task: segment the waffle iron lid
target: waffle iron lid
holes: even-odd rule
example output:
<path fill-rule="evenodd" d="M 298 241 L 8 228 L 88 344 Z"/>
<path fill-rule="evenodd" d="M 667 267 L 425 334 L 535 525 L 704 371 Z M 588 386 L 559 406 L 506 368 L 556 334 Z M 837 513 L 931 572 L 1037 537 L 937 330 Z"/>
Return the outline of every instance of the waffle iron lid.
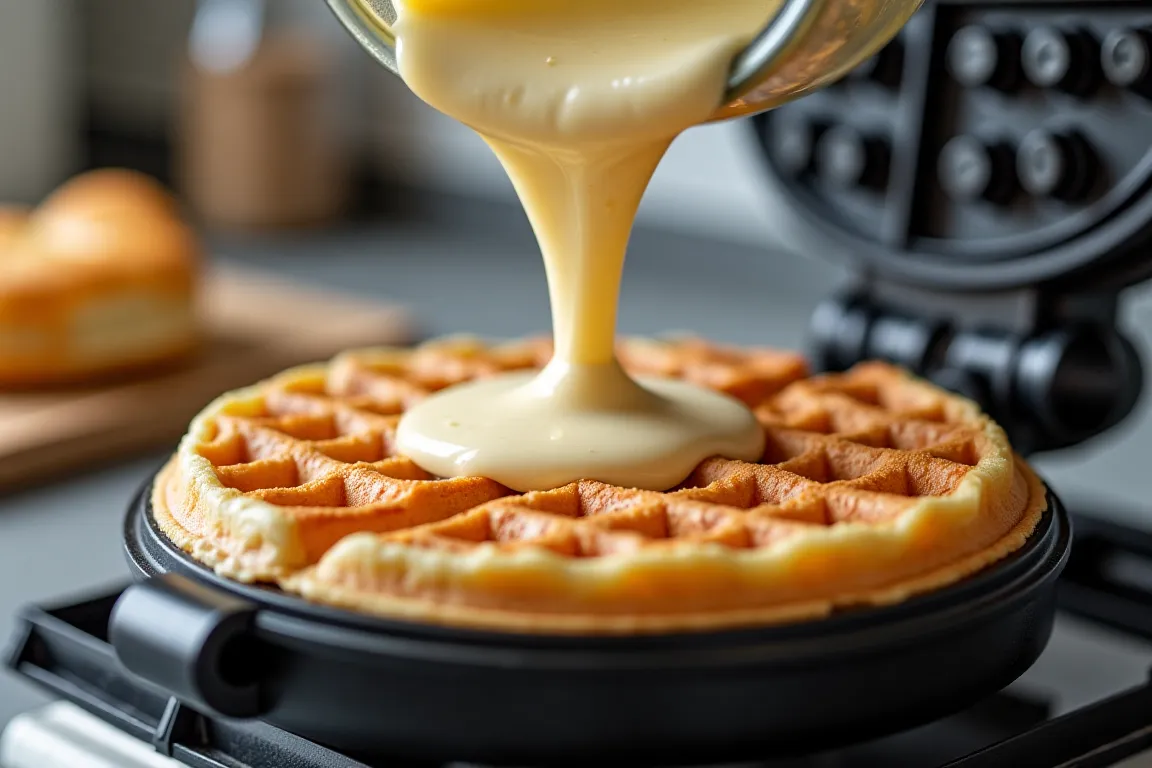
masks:
<path fill-rule="evenodd" d="M 1142 252 L 1152 237 L 1152 37 L 1152 11 L 1146 3 L 1032 2 L 1005 4 L 978 1 L 930 0 L 887 47 L 839 83 L 753 120 L 769 169 L 801 214 L 863 270 L 881 280 L 940 291 L 1003 291 L 1041 283 L 1090 285 L 1114 291 L 1152 276 L 1152 262 Z"/>

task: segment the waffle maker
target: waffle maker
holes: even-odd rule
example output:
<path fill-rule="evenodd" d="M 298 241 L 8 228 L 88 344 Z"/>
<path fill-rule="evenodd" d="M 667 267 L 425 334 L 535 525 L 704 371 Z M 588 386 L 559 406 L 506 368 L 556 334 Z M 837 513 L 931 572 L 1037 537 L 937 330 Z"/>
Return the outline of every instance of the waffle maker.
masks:
<path fill-rule="evenodd" d="M 291 595 L 219 579 L 169 544 L 150 522 L 146 486 L 131 504 L 124 525 L 125 549 L 136 583 L 122 592 L 51 613 L 29 608 L 9 665 L 110 720 L 109 699 L 123 711 L 162 711 L 155 729 L 115 716 L 172 755 L 174 743 L 212 716 L 219 733 L 248 733 L 236 723 L 279 728 L 367 762 L 396 757 L 439 763 L 462 760 L 508 764 L 709 762 L 822 750 L 900 730 L 964 708 L 1010 682 L 1031 665 L 1047 642 L 1056 605 L 1103 620 L 1151 607 L 1149 598 L 1101 600 L 1102 558 L 1132 545 L 1104 525 L 1078 519 L 1074 545 L 1068 514 L 1054 496 L 1040 527 L 1023 551 L 958 585 L 889 608 L 854 611 L 792 626 L 697 635 L 600 639 L 526 637 L 404 624 L 307 604 Z M 1152 227 L 1152 11 L 1145 2 L 939 2 L 927 4 L 893 43 L 841 83 L 748 123 L 761 141 L 767 163 L 801 213 L 850 258 L 857 277 L 851 289 L 816 308 L 810 351 L 815 368 L 838 371 L 866 358 L 888 359 L 981 402 L 1027 455 L 1082 444 L 1119 423 L 1133 408 L 1142 387 L 1141 361 L 1116 324 L 1121 291 L 1152 275 L 1152 259 L 1144 257 Z M 1046 764 L 1023 752 L 1014 764 Z M 68 628 L 91 625 L 83 641 Z"/>

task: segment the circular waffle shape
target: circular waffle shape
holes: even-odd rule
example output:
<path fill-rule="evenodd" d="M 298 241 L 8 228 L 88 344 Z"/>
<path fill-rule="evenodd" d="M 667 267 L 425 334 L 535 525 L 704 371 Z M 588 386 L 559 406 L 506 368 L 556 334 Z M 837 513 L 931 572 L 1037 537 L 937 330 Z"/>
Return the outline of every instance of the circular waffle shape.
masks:
<path fill-rule="evenodd" d="M 435 478 L 391 449 L 395 426 L 403 409 L 428 394 L 460 381 L 544 365 L 551 351 L 542 341 L 490 347 L 473 340 L 447 340 L 410 350 L 383 349 L 347 353 L 328 364 L 295 369 L 254 387 L 225 395 L 200 413 L 153 489 L 153 515 L 171 541 L 221 574 L 245 581 L 270 582 L 315 601 L 396 618 L 479 628 L 542 633 L 629 633 L 711 629 L 775 623 L 826 615 L 841 606 L 889 604 L 960 580 L 1023 546 L 1046 506 L 1042 484 L 1014 454 L 1001 430 L 974 405 L 883 364 L 862 365 L 845 374 L 809 378 L 799 356 L 766 350 L 739 350 L 685 339 L 661 342 L 630 340 L 621 345 L 621 362 L 634 374 L 675 376 L 731 394 L 751 406 L 766 429 L 767 448 L 759 464 L 710 458 L 678 487 L 659 494 L 584 481 L 548 491 L 516 494 L 486 478 Z"/>

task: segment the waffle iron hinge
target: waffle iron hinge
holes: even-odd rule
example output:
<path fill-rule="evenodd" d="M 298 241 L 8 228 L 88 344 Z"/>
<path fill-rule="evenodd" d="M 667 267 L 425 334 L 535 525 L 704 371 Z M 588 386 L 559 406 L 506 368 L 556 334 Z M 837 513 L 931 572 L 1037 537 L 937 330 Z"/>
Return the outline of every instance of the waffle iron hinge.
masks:
<path fill-rule="evenodd" d="M 898 364 L 939 385 L 975 400 L 1004 427 L 1015 447 L 1024 455 L 1074 446 L 1095 437 L 1123 421 L 1133 411 L 1143 387 L 1143 370 L 1137 349 L 1117 326 L 1118 297 L 1114 294 L 1056 292 L 1043 286 L 993 294 L 957 294 L 930 291 L 863 279 L 845 292 L 821 302 L 812 319 L 809 338 L 814 366 L 823 371 L 842 371 L 863 360 L 878 359 Z"/>

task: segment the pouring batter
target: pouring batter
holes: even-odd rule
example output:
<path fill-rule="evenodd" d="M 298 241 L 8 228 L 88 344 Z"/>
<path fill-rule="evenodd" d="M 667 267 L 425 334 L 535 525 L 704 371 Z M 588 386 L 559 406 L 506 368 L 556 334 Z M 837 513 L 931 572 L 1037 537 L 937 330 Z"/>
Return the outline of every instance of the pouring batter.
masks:
<path fill-rule="evenodd" d="M 751 413 L 737 400 L 679 382 L 631 379 L 620 367 L 614 352 L 617 302 L 627 244 L 639 202 L 662 156 L 679 132 L 712 118 L 721 104 L 731 59 L 774 14 L 780 0 L 729 0 L 712 9 L 692 0 L 402 0 L 394 29 L 401 77 L 422 100 L 478 131 L 501 160 L 529 217 L 544 258 L 550 294 L 555 356 L 540 374 L 514 374 L 450 388 L 411 409 L 399 424 L 398 450 L 439 476 L 487 476 L 518 491 L 551 488 L 582 478 L 659 491 L 674 486 L 710 455 L 755 461 L 763 450 L 763 432 Z"/>

